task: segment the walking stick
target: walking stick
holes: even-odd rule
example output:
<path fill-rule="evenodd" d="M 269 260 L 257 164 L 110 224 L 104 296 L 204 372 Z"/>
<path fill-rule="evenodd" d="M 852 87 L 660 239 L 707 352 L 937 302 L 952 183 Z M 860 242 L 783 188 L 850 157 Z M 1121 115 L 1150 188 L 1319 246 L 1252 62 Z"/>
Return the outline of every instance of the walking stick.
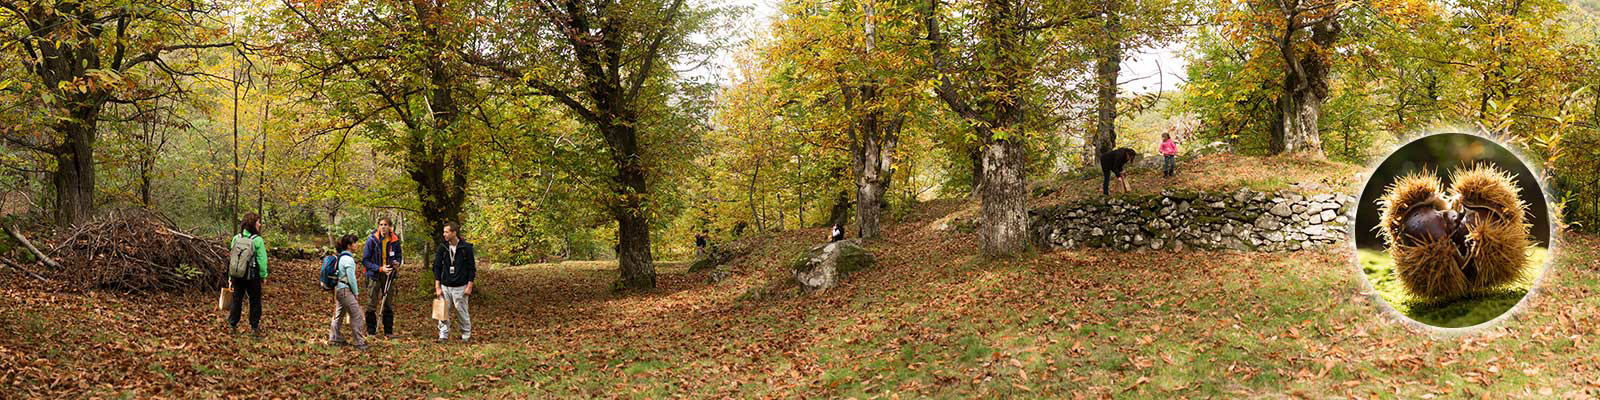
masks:
<path fill-rule="evenodd" d="M 391 265 L 391 272 L 385 275 L 387 276 L 380 298 L 380 302 L 376 307 L 375 314 L 378 318 L 382 318 L 381 314 L 388 304 L 390 291 L 396 270 Z"/>

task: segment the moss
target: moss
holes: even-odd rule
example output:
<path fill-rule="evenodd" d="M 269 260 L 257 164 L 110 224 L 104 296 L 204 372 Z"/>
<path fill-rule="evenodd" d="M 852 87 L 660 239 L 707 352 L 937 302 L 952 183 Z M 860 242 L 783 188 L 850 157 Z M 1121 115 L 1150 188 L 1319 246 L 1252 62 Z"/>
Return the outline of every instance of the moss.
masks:
<path fill-rule="evenodd" d="M 836 269 L 839 273 L 846 274 L 868 268 L 875 264 L 875 257 L 864 249 L 856 246 L 840 246 Z"/>

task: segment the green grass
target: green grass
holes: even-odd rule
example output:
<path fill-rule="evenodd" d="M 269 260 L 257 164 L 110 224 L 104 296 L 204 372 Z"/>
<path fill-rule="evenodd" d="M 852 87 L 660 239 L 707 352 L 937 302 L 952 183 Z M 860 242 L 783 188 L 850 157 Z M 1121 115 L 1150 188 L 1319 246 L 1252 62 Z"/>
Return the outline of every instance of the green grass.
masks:
<path fill-rule="evenodd" d="M 1384 251 L 1371 249 L 1359 249 L 1358 254 L 1363 273 L 1376 291 L 1388 304 L 1407 317 L 1429 325 L 1450 328 L 1468 327 L 1492 320 L 1516 305 L 1531 290 L 1534 280 L 1543 270 L 1548 254 L 1548 248 L 1534 247 L 1528 251 L 1529 274 L 1524 279 L 1504 287 L 1486 289 L 1457 298 L 1440 300 L 1421 299 L 1410 295 L 1404 288 L 1395 272 L 1393 259 Z"/>

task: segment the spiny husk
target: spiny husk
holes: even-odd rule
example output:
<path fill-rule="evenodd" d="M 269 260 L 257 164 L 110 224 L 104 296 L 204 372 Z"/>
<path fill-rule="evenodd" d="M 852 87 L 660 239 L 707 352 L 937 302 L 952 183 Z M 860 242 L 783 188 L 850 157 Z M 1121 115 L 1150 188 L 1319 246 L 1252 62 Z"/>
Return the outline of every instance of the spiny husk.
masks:
<path fill-rule="evenodd" d="M 1424 241 L 1417 245 L 1406 245 L 1395 242 L 1389 248 L 1389 253 L 1394 260 L 1397 274 L 1404 288 L 1414 296 L 1426 298 L 1450 298 L 1468 293 L 1471 287 L 1468 279 L 1462 271 L 1462 261 L 1458 255 L 1455 245 L 1447 238 L 1437 238 Z"/>
<path fill-rule="evenodd" d="M 1519 188 L 1509 174 L 1489 164 L 1480 163 L 1453 175 L 1451 189 L 1458 197 L 1456 203 L 1461 204 L 1493 208 L 1498 217 L 1515 225 L 1523 225 L 1526 205 L 1518 196 Z"/>
<path fill-rule="evenodd" d="M 1468 241 L 1473 244 L 1470 251 L 1471 263 L 1477 271 L 1473 280 L 1474 286 L 1484 288 L 1495 287 L 1516 282 L 1524 278 L 1527 262 L 1526 251 L 1529 245 L 1528 226 L 1524 224 L 1515 224 L 1508 221 L 1491 221 L 1479 224 L 1471 229 L 1468 234 Z"/>
<path fill-rule="evenodd" d="M 1384 196 L 1379 199 L 1381 221 L 1380 222 L 1380 234 L 1391 247 L 1398 244 L 1398 240 L 1403 234 L 1404 220 L 1412 205 L 1432 199 L 1440 198 L 1442 185 L 1437 177 L 1431 172 L 1424 171 L 1406 175 L 1397 179 L 1388 186 Z"/>
<path fill-rule="evenodd" d="M 1527 263 L 1526 252 L 1530 242 L 1529 226 L 1523 222 L 1527 205 L 1518 197 L 1519 188 L 1509 174 L 1491 165 L 1480 163 L 1454 175 L 1451 190 L 1457 197 L 1457 207 L 1469 206 L 1490 208 L 1494 211 L 1468 230 L 1468 241 L 1471 245 L 1470 256 L 1476 273 L 1473 282 L 1475 286 L 1488 288 L 1516 282 L 1524 277 Z"/>

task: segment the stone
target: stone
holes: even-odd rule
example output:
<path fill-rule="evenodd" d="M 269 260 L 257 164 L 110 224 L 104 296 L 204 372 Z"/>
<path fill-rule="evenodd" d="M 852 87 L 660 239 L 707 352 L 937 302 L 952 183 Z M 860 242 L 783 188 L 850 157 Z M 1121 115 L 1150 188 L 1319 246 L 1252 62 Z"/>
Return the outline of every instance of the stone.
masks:
<path fill-rule="evenodd" d="M 1292 214 L 1290 206 L 1285 203 L 1280 202 L 1274 205 L 1269 211 L 1272 215 L 1280 217 L 1287 217 Z"/>
<path fill-rule="evenodd" d="M 1290 207 L 1292 213 L 1299 214 L 1307 212 L 1307 206 L 1301 203 L 1297 203 Z"/>
<path fill-rule="evenodd" d="M 716 283 L 724 280 L 731 276 L 731 272 L 726 269 L 719 268 L 711 271 L 708 275 L 708 280 L 712 283 Z"/>
<path fill-rule="evenodd" d="M 1269 232 L 1263 235 L 1266 240 L 1270 242 L 1282 242 L 1284 239 L 1284 235 L 1280 232 Z"/>
<path fill-rule="evenodd" d="M 1221 209 L 1226 208 L 1226 204 L 1224 202 L 1220 201 L 1216 201 L 1214 202 L 1208 203 L 1207 206 L 1214 209 Z"/>
<path fill-rule="evenodd" d="M 1262 218 L 1258 219 L 1255 225 L 1256 229 L 1262 231 L 1275 231 L 1282 228 L 1283 224 L 1276 219 L 1269 216 L 1263 216 Z"/>
<path fill-rule="evenodd" d="M 1329 221 L 1334 220 L 1339 217 L 1335 211 L 1331 210 L 1325 210 L 1320 213 L 1320 216 L 1323 221 Z"/>
<path fill-rule="evenodd" d="M 1347 225 L 1349 221 L 1347 217 L 1342 215 L 1339 215 L 1335 220 L 1336 223 L 1342 225 Z"/>
<path fill-rule="evenodd" d="M 825 290 L 834 287 L 849 274 L 875 265 L 876 259 L 864 246 L 861 238 L 855 238 L 813 246 L 792 265 L 796 281 L 804 288 L 809 291 Z"/>
<path fill-rule="evenodd" d="M 1095 227 L 1090 229 L 1090 235 L 1093 236 L 1097 237 L 1099 236 L 1103 236 L 1104 232 L 1101 228 L 1097 227 Z"/>

